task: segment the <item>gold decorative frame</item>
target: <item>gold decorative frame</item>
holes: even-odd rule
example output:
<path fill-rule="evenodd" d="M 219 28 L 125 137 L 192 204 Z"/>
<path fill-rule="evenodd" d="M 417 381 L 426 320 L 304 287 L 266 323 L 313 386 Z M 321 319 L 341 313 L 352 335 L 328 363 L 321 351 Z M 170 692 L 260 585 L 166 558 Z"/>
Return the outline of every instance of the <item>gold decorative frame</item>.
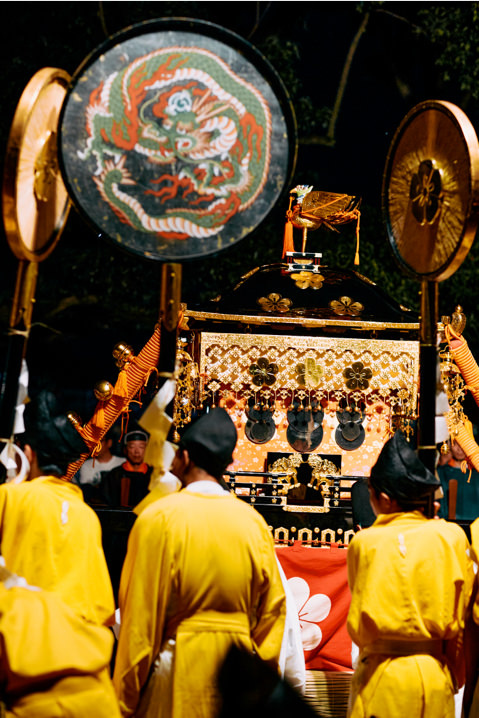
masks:
<path fill-rule="evenodd" d="M 237 398 L 250 396 L 254 392 L 249 367 L 261 357 L 265 357 L 278 366 L 275 383 L 266 390 L 283 399 L 302 389 L 298 384 L 296 367 L 311 358 L 324 369 L 315 390 L 302 390 L 308 398 L 329 399 L 333 394 L 336 401 L 344 397 L 370 402 L 381 401 L 393 406 L 399 403 L 408 405 L 410 410 L 416 410 L 419 372 L 419 341 L 390 340 L 293 336 L 259 335 L 200 332 L 199 371 L 203 383 L 202 390 L 215 403 L 222 397 L 233 392 Z M 344 371 L 359 359 L 371 369 L 372 376 L 365 387 L 356 392 L 349 390 L 345 385 Z"/>
<path fill-rule="evenodd" d="M 200 311 L 186 310 L 184 314 L 185 318 L 189 318 L 200 321 L 231 322 L 249 325 L 268 325 L 277 324 L 294 325 L 303 328 L 315 328 L 332 327 L 351 328 L 360 331 L 386 331 L 395 330 L 417 332 L 421 325 L 417 322 L 393 322 L 367 321 L 351 317 L 343 317 L 336 319 L 329 319 L 298 316 L 279 316 L 239 315 Z"/>

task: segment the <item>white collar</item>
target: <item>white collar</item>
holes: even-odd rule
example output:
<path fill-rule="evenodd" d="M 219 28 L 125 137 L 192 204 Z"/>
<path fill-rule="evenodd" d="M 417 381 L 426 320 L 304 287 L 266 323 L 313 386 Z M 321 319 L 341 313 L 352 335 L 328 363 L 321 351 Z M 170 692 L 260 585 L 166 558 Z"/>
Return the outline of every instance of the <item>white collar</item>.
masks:
<path fill-rule="evenodd" d="M 185 486 L 185 490 L 190 492 L 203 494 L 216 495 L 220 495 L 229 494 L 230 492 L 224 489 L 215 480 L 215 482 L 207 480 L 201 480 L 193 482 L 186 487 Z"/>

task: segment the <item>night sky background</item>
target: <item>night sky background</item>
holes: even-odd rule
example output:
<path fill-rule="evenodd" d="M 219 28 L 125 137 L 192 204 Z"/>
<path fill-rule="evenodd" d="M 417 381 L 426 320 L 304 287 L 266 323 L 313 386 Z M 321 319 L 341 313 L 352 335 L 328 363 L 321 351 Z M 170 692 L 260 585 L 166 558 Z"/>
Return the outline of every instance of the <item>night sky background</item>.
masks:
<path fill-rule="evenodd" d="M 258 49 L 269 60 L 288 91 L 296 115 L 298 140 L 296 167 L 288 190 L 298 184 L 313 185 L 315 189 L 361 196 L 361 273 L 381 285 L 397 300 L 417 310 L 419 283 L 405 277 L 395 264 L 381 213 L 381 187 L 388 150 L 395 132 L 405 115 L 417 104 L 430 99 L 451 101 L 461 107 L 475 126 L 479 127 L 479 108 L 453 80 L 445 82 L 436 64 L 438 49 L 421 29 L 421 11 L 434 3 L 398 2 L 102 2 L 7 2 L 3 4 L 0 49 L 2 65 L 2 112 L 0 118 L 0 153 L 4 156 L 15 108 L 28 81 L 42 67 L 58 67 L 73 75 L 82 62 L 110 36 L 131 25 L 159 18 L 186 17 L 211 22 L 236 33 Z M 161 265 L 124 252 L 96 235 L 73 207 L 60 241 L 51 256 L 41 263 L 28 357 L 32 374 L 73 393 L 90 391 L 95 380 L 117 376 L 110 350 L 117 341 L 127 341 L 138 351 L 151 334 L 158 315 Z M 216 256 L 184 263 L 182 299 L 189 304 L 212 298 L 256 266 L 280 261 L 288 191 L 262 224 L 243 241 Z M 346 226 L 340 235 L 319 231 L 308 249 L 322 252 L 329 265 L 354 266 L 354 227 Z M 16 273 L 16 261 L 2 232 L 0 243 L 0 331 L 6 332 Z M 441 313 L 452 313 L 453 304 L 465 301 L 458 294 L 474 272 L 474 246 L 463 266 L 452 279 L 440 284 Z M 328 124 L 345 61 L 366 13 L 370 14 L 354 54 L 332 142 L 328 140 Z M 476 346 L 475 306 L 464 304 L 471 321 L 470 344 Z M 445 3 L 465 7 L 470 3 Z"/>

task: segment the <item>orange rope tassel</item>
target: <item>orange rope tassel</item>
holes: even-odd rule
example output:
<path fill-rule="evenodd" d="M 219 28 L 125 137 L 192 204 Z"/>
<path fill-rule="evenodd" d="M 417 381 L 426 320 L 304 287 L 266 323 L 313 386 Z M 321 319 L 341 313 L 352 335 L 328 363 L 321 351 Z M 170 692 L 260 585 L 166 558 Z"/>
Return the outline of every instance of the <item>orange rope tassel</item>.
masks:
<path fill-rule="evenodd" d="M 91 424 L 103 430 L 105 423 L 105 418 L 104 403 L 100 401 L 97 405 L 96 409 L 93 416 L 91 420 Z"/>
<path fill-rule="evenodd" d="M 118 397 L 128 397 L 128 390 L 127 373 L 126 369 L 122 369 L 119 373 L 114 389 L 113 394 Z"/>
<path fill-rule="evenodd" d="M 451 350 L 454 359 L 468 388 L 471 392 L 477 404 L 479 405 L 479 368 L 468 346 L 467 342 L 463 337 L 459 337 L 448 324 L 445 329 L 445 334 Z"/>
<path fill-rule="evenodd" d="M 100 453 L 102 445 L 100 441 L 94 448 L 91 455 L 94 458 Z"/>
<path fill-rule="evenodd" d="M 293 199 L 290 195 L 288 211 L 286 213 L 286 222 L 284 231 L 283 246 L 283 251 L 282 258 L 284 259 L 287 252 L 294 252 L 293 230 L 293 226 L 291 220 L 293 214 L 291 210 Z"/>
<path fill-rule="evenodd" d="M 123 436 L 127 433 L 129 421 L 129 412 L 128 410 L 124 412 L 123 412 L 121 416 L 121 426 L 120 441 L 122 440 Z"/>
<path fill-rule="evenodd" d="M 146 373 L 144 367 L 153 368 L 157 366 L 159 358 L 160 342 L 160 329 L 157 325 L 152 336 L 137 357 L 138 361 L 130 364 L 128 371 L 122 370 L 119 375 L 112 397 L 103 403 L 104 415 L 104 424 L 102 428 L 95 425 L 92 420 L 82 427 L 76 427 L 80 434 L 89 448 L 77 461 L 69 465 L 64 477 L 71 480 L 78 470 L 89 457 L 94 448 L 124 411 L 128 412 L 128 405 L 131 399 L 136 395 L 143 385 Z M 119 395 L 119 391 L 125 392 Z"/>
<path fill-rule="evenodd" d="M 158 379 L 158 370 L 155 366 L 149 370 L 146 378 L 143 385 L 143 390 L 148 384 L 152 375 L 155 374 L 157 379 Z"/>
<path fill-rule="evenodd" d="M 293 237 L 293 227 L 292 223 L 288 220 L 285 225 L 283 245 L 283 251 L 282 258 L 284 258 L 287 252 L 295 252 Z"/>
<path fill-rule="evenodd" d="M 469 420 L 465 420 L 464 424 L 460 424 L 454 437 L 454 439 L 461 447 L 467 456 L 469 464 L 470 464 L 479 472 L 479 447 L 474 439 L 472 425 Z"/>
<path fill-rule="evenodd" d="M 358 210 L 357 212 L 356 236 L 356 251 L 354 260 L 354 264 L 355 266 L 359 266 L 360 262 L 359 250 L 360 236 L 359 229 L 360 231 L 360 213 Z"/>

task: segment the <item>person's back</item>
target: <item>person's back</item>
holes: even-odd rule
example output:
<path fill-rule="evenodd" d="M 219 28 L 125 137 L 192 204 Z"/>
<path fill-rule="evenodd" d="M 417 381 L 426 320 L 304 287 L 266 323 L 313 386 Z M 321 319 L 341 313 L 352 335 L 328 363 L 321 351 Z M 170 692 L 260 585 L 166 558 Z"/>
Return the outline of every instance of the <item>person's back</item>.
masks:
<path fill-rule="evenodd" d="M 66 603 L 74 608 L 79 616 L 95 623 L 113 622 L 115 606 L 111 582 L 103 550 L 100 521 L 92 509 L 86 505 L 80 488 L 64 478 L 69 462 L 78 458 L 86 447 L 81 437 L 65 415 L 60 412 L 55 397 L 48 392 L 41 392 L 25 407 L 25 431 L 21 436 L 24 454 L 30 466 L 27 480 L 20 483 L 10 483 L 0 486 L 0 550 L 11 570 L 25 578 L 30 584 L 58 593 Z"/>
<path fill-rule="evenodd" d="M 466 535 L 460 527 L 444 520 L 430 520 L 418 511 L 378 516 L 374 525 L 357 533 L 348 547 L 349 578 L 354 587 L 348 618 L 348 630 L 353 641 L 362 649 L 384 638 L 409 641 L 430 638 L 450 640 L 459 634 L 463 626 L 467 595 L 471 587 L 466 585 L 466 577 L 471 578 L 470 561 L 467 555 L 468 543 Z"/>
<path fill-rule="evenodd" d="M 6 718 L 51 718 L 55 716 L 109 718 L 121 717 L 109 675 L 109 668 L 113 644 L 113 633 L 105 627 L 83 621 L 58 595 L 28 584 L 23 577 L 16 576 L 0 565 L 0 636 L 2 648 L 0 655 L 0 680 L 2 687 L 1 699 L 4 705 Z"/>
<path fill-rule="evenodd" d="M 232 645 L 257 654 L 277 670 L 284 629 L 286 602 L 272 537 L 264 520 L 259 513 L 223 488 L 215 477 L 229 464 L 236 439 L 236 429 L 222 408 L 186 432 L 183 440 L 188 447 L 178 449 L 183 467 L 177 474 L 186 488 L 152 503 L 140 513 L 131 531 L 120 587 L 121 627 L 114 674 L 114 682 L 123 715 L 187 718 L 192 715 L 209 718 L 217 715 L 220 699 L 216 676 Z M 186 444 L 187 436 L 215 443 L 216 448 Z M 210 473 L 199 466 L 196 461 L 209 465 Z M 220 448 L 222 431 L 229 436 Z"/>
<path fill-rule="evenodd" d="M 102 547 L 101 525 L 94 511 L 86 505 L 79 487 L 59 477 L 45 476 L 18 484 L 7 484 L 0 486 L 0 552 L 13 572 L 26 578 L 28 582 L 43 589 L 57 592 L 80 616 L 94 623 L 107 623 L 114 615 L 114 603 L 112 587 Z"/>
<path fill-rule="evenodd" d="M 175 672 L 181 676 L 181 686 L 173 690 L 174 715 L 210 715 L 211 707 L 217 699 L 215 681 L 217 670 L 232 643 L 250 651 L 255 650 L 265 661 L 276 662 L 279 655 L 284 625 L 284 593 L 270 537 L 262 517 L 253 509 L 231 495 L 202 495 L 184 490 L 158 500 L 139 516 L 132 530 L 133 546 L 138 542 L 142 550 L 132 553 L 132 542 L 123 569 L 119 603 L 122 608 L 122 632 L 128 635 L 135 631 L 135 652 L 139 653 L 153 642 L 153 654 L 158 654 L 168 637 L 175 637 Z M 131 663 L 131 646 L 125 653 L 120 640 L 115 666 L 115 685 L 123 684 L 119 700 L 128 703 L 128 683 L 136 681 L 136 669 Z M 145 581 L 155 595 L 155 602 L 141 600 Z M 157 631 L 150 632 L 154 624 Z M 134 604 L 134 614 L 129 611 Z"/>
<path fill-rule="evenodd" d="M 198 610 L 216 610 L 227 613 L 239 610 L 248 613 L 255 608 L 250 603 L 263 589 L 264 576 L 261 572 L 266 562 L 268 568 L 275 558 L 270 551 L 272 543 L 261 516 L 252 508 L 232 495 L 205 495 L 192 491 L 179 492 L 159 500 L 138 517 L 136 531 L 142 531 L 145 524 L 148 531 L 160 532 L 171 539 L 169 544 L 165 538 L 165 550 L 172 562 L 172 573 L 178 572 L 179 585 L 171 578 L 172 584 L 178 592 L 177 597 L 180 617 L 193 614 Z M 248 581 L 245 580 L 245 570 L 248 570 Z M 214 560 L 209 560 L 208 556 L 214 556 Z M 178 568 L 173 564 L 178 560 Z"/>
<path fill-rule="evenodd" d="M 464 697 L 463 715 L 469 718 L 479 718 L 479 712 L 479 591 L 479 579 L 477 571 L 479 564 L 479 518 L 476 518 L 469 526 L 471 540 L 470 542 L 471 554 L 475 569 L 475 578 L 471 600 L 471 604 L 468 619 L 465 630 L 465 645 L 466 679 Z"/>
<path fill-rule="evenodd" d="M 347 624 L 348 632 L 359 649 L 359 656 L 352 683 L 350 717 L 402 718 L 431 715 L 435 718 L 453 718 L 455 714 L 454 692 L 464 684 L 463 632 L 473 581 L 473 571 L 466 534 L 459 526 L 433 517 L 434 493 L 440 485 L 439 480 L 419 460 L 403 436 L 397 433 L 383 448 L 369 478 L 371 503 L 378 517 L 372 526 L 358 532 L 351 541 L 347 556 L 351 601 Z"/>

